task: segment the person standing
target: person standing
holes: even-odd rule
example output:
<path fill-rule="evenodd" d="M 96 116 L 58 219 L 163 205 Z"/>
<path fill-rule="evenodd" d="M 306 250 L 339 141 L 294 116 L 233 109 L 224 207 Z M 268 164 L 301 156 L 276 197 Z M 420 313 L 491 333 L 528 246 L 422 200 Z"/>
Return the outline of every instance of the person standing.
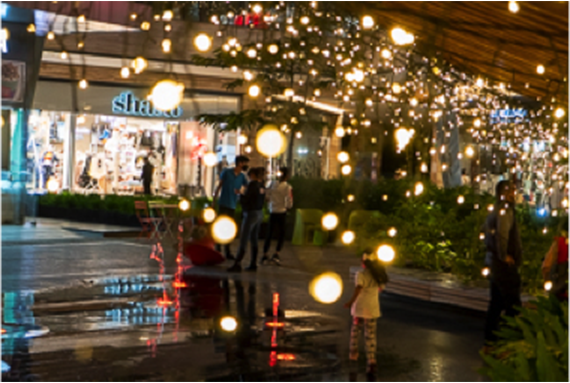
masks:
<path fill-rule="evenodd" d="M 289 178 L 289 172 L 288 168 L 284 167 L 279 170 L 281 174 L 278 183 L 272 185 L 272 188 L 267 190 L 267 194 L 270 216 L 268 231 L 265 241 L 264 248 L 264 254 L 260 264 L 270 261 L 268 254 L 269 253 L 273 232 L 276 231 L 278 240 L 276 250 L 271 259 L 275 264 L 280 265 L 280 259 L 279 254 L 282 248 L 285 236 L 285 232 L 286 214 L 287 210 L 292 208 L 293 204 L 292 186 L 287 181 Z"/>
<path fill-rule="evenodd" d="M 377 319 L 381 316 L 379 296 L 388 281 L 388 277 L 385 268 L 371 249 L 365 249 L 362 255 L 362 265 L 364 269 L 356 274 L 355 282 L 356 286 L 352 297 L 344 306 L 351 309 L 351 314 L 353 318 L 349 347 L 349 359 L 352 361 L 358 361 L 359 351 L 358 347 L 360 334 L 364 326 L 366 354 L 368 369 L 367 374 L 375 374 L 376 368 L 377 337 L 376 339 Z"/>
<path fill-rule="evenodd" d="M 240 236 L 240 245 L 234 265 L 227 270 L 231 272 L 241 272 L 241 262 L 245 255 L 248 240 L 250 241 L 251 249 L 251 258 L 249 267 L 246 268 L 247 271 L 256 271 L 257 267 L 256 262 L 257 258 L 259 230 L 263 219 L 263 210 L 264 199 L 263 186 L 259 179 L 261 174 L 259 168 L 252 168 L 248 174 L 250 181 L 245 192 L 240 199 L 241 203 L 243 214 Z"/>
<path fill-rule="evenodd" d="M 154 168 L 151 164 L 148 156 L 144 158 L 144 163 L 142 169 L 141 179 L 143 184 L 144 190 L 144 194 L 147 195 L 152 195 L 151 188 L 152 183 L 153 179 Z"/>
<path fill-rule="evenodd" d="M 496 204 L 494 209 L 487 217 L 485 225 L 485 242 L 487 254 L 487 261 L 490 265 L 490 298 L 485 328 L 485 345 L 484 352 L 489 352 L 489 343 L 498 340 L 495 333 L 498 329 L 502 312 L 511 317 L 517 314 L 516 306 L 521 306 L 521 280 L 518 269 L 522 263 L 522 247 L 520 235 L 515 216 L 515 187 L 513 183 L 508 181 L 500 181 L 496 188 Z"/>
<path fill-rule="evenodd" d="M 225 215 L 235 219 L 235 211 L 239 195 L 242 187 L 247 186 L 247 179 L 244 173 L 242 173 L 248 169 L 249 158 L 242 155 L 240 155 L 235 158 L 235 167 L 224 169 L 220 175 L 219 183 L 214 193 L 213 199 L 213 205 L 216 206 L 216 200 L 219 194 L 218 215 Z M 230 244 L 224 245 L 226 259 L 231 260 L 235 259 L 231 252 L 231 248 Z M 221 250 L 219 245 L 217 245 L 217 251 Z"/>

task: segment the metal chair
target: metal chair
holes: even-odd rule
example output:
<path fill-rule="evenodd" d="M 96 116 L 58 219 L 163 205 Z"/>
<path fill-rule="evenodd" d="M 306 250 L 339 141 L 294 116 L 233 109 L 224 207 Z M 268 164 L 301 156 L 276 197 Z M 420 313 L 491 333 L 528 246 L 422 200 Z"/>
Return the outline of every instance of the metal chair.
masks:
<path fill-rule="evenodd" d="M 138 219 L 141 224 L 142 231 L 139 234 L 138 238 L 145 234 L 147 238 L 153 238 L 157 233 L 158 227 L 162 221 L 162 220 L 151 216 L 146 202 L 144 201 L 135 201 L 135 211 Z"/>

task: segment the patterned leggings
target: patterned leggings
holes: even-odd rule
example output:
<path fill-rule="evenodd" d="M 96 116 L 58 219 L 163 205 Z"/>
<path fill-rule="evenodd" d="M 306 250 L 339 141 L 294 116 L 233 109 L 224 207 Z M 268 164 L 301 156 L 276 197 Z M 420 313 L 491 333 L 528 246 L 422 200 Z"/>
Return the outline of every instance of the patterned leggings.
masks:
<path fill-rule="evenodd" d="M 377 344 L 376 335 L 376 319 L 369 319 L 354 317 L 351 332 L 349 351 L 349 358 L 352 360 L 357 360 L 359 352 L 359 340 L 362 327 L 364 326 L 366 356 L 368 365 L 372 365 L 376 364 L 376 342 Z"/>

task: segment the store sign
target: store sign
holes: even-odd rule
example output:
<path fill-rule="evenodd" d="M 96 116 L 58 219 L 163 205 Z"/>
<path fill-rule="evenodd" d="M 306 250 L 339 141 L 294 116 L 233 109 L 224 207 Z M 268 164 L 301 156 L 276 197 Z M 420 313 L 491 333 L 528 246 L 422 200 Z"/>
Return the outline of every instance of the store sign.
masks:
<path fill-rule="evenodd" d="M 183 113 L 183 109 L 180 107 L 167 111 L 162 111 L 155 108 L 150 100 L 141 100 L 134 96 L 132 92 L 127 91 L 112 99 L 112 112 L 115 114 L 127 115 L 140 117 L 167 118 L 177 118 L 181 117 Z"/>
<path fill-rule="evenodd" d="M 521 118 L 525 118 L 527 114 L 527 111 L 523 109 L 501 109 L 499 110 L 494 110 L 491 115 L 492 118 L 497 119 L 505 119 Z"/>

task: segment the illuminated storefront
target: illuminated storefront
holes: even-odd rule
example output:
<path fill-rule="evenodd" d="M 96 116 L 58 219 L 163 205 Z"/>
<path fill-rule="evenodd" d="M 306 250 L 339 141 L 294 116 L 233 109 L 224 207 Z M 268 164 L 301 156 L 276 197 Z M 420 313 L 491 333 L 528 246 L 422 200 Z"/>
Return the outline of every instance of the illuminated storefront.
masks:
<path fill-rule="evenodd" d="M 227 113 L 238 110 L 238 98 L 231 96 L 207 95 L 195 95 L 190 99 L 186 99 L 176 108 L 170 111 L 158 111 L 145 97 L 146 89 L 129 89 L 99 86 L 90 86 L 87 90 L 78 91 L 77 100 L 71 100 L 70 84 L 40 80 L 28 126 L 27 159 L 29 177 L 27 185 L 28 189 L 41 192 L 67 190 L 80 193 L 115 194 L 136 194 L 144 192 L 140 178 L 144 161 L 147 156 L 154 168 L 152 189 L 154 194 L 177 195 L 182 185 L 189 187 L 192 193 L 211 194 L 216 169 L 206 168 L 202 163 L 202 156 L 209 151 L 218 152 L 219 161 L 225 155 L 228 161 L 235 157 L 235 151 L 228 148 L 230 140 L 193 120 L 198 113 Z M 73 102 L 81 113 L 71 113 Z M 49 97 L 54 92 L 63 96 L 57 98 Z"/>

